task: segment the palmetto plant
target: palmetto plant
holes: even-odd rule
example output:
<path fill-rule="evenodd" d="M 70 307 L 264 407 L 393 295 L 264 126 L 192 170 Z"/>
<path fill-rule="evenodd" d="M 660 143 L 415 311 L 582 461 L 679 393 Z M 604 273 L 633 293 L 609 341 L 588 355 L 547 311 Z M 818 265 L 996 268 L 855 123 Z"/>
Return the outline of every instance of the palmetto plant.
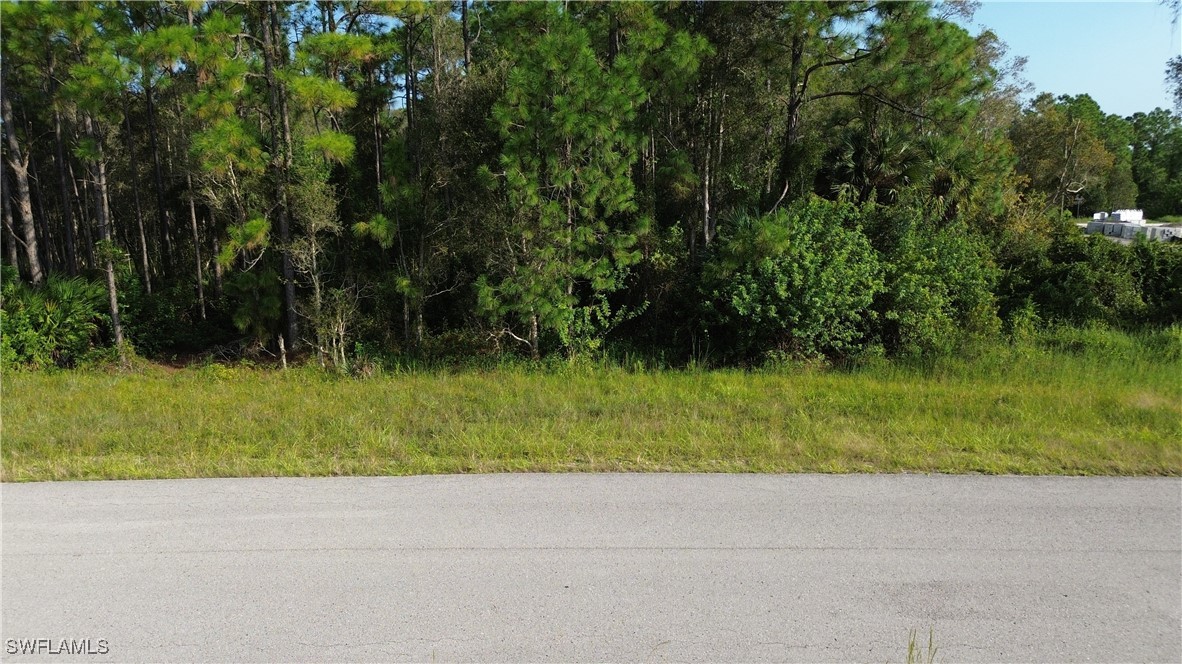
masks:
<path fill-rule="evenodd" d="M 24 364 L 70 366 L 90 348 L 105 316 L 106 293 L 102 284 L 79 277 L 69 278 L 52 275 L 41 288 L 30 287 L 9 276 L 7 269 L 4 278 L 2 331 L 7 359 Z"/>
<path fill-rule="evenodd" d="M 904 189 L 925 178 L 927 165 L 922 159 L 921 145 L 909 134 L 891 127 L 875 125 L 869 128 L 857 127 L 846 130 L 835 153 L 832 168 L 834 178 L 833 191 L 846 201 L 860 203 L 872 199 L 886 203 L 894 203 Z"/>

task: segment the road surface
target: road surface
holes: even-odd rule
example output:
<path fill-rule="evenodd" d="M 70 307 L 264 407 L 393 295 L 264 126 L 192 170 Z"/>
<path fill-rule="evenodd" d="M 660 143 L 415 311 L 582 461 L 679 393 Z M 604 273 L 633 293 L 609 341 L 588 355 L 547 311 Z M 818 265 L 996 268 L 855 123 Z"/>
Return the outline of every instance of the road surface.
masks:
<path fill-rule="evenodd" d="M 2 628 L 6 661 L 904 661 L 910 630 L 934 634 L 938 661 L 1182 661 L 1182 479 L 896 475 L 656 475 L 573 474 L 299 479 L 246 479 L 8 484 L 2 486 Z"/>

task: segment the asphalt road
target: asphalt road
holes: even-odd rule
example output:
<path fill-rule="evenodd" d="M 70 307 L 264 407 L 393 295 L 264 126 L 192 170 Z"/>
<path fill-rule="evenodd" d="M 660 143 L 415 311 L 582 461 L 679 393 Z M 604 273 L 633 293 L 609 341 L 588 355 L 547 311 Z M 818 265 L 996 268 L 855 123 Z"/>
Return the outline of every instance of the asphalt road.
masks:
<path fill-rule="evenodd" d="M 254 479 L 23 484 L 2 486 L 2 628 L 6 661 L 839 661 L 905 661 L 909 630 L 934 631 L 938 661 L 1182 661 L 1182 479 L 1040 478 L 963 476 L 571 475 L 488 475 L 394 478 Z M 46 639 L 38 656 L 14 655 L 12 639 Z M 70 656 L 44 654 L 86 646 L 102 654 Z"/>

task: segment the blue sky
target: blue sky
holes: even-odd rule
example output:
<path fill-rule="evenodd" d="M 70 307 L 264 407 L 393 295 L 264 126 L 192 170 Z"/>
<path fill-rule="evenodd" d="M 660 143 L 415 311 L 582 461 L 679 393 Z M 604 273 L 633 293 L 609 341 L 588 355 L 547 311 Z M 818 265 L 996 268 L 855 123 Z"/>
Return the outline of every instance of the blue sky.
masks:
<path fill-rule="evenodd" d="M 1182 54 L 1182 25 L 1171 26 L 1171 13 L 1157 2 L 1011 2 L 986 0 L 966 26 L 974 35 L 986 28 L 992 29 L 1009 47 L 1011 55 L 1022 55 L 1028 58 L 1025 76 L 1034 86 L 1036 92 L 1091 95 L 1105 112 L 1127 116 L 1137 111 L 1149 111 L 1156 107 L 1171 108 L 1172 103 L 1164 85 L 1165 62 L 1171 57 Z"/>

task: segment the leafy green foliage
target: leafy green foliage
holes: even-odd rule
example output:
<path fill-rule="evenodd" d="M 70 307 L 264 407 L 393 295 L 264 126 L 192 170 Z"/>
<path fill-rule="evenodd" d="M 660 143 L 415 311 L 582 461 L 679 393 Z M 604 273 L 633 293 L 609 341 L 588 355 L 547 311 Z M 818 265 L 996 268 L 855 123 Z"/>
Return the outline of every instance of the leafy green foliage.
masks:
<path fill-rule="evenodd" d="M 397 236 L 397 227 L 391 219 L 379 213 L 368 221 L 357 222 L 353 227 L 353 232 L 360 237 L 368 237 L 377 241 L 382 248 L 389 249 L 393 244 Z"/>
<path fill-rule="evenodd" d="M 232 226 L 227 229 L 228 237 L 218 258 L 224 266 L 228 266 L 241 255 L 248 256 L 253 255 L 266 249 L 270 243 L 270 222 L 265 218 L 260 217 L 252 219 L 241 225 Z"/>
<path fill-rule="evenodd" d="M 1018 267 L 1013 276 L 1021 279 L 1024 284 L 1017 297 L 1031 298 L 1043 320 L 1083 325 L 1094 323 L 1130 326 L 1142 321 L 1146 313 L 1146 305 L 1136 277 L 1134 256 L 1130 248 L 1096 236 L 1085 236 L 1067 219 L 1049 222 L 1049 235 L 1045 253 L 1035 251 L 1028 254 L 1027 262 Z"/>
<path fill-rule="evenodd" d="M 968 337 L 995 338 L 1000 330 L 993 293 L 996 276 L 987 247 L 961 223 L 940 225 L 919 211 L 888 209 L 879 211 L 887 230 L 878 242 L 885 271 L 885 287 L 876 304 L 880 317 L 882 341 L 889 351 L 904 355 L 927 355 L 948 353 Z"/>
<path fill-rule="evenodd" d="M 118 288 L 120 295 L 120 308 L 125 334 L 139 356 L 157 358 L 199 354 L 212 345 L 230 344 L 240 335 L 224 311 L 224 302 L 219 300 L 207 302 L 207 317 L 200 317 L 195 290 L 187 283 L 170 284 L 166 289 L 147 293 L 139 276 L 124 262 L 118 271 Z"/>
<path fill-rule="evenodd" d="M 1143 208 L 1147 217 L 1164 221 L 1163 217 L 1182 214 L 1182 117 L 1160 108 L 1148 113 L 1135 113 L 1131 119 L 1134 136 L 1132 143 L 1132 174 L 1138 188 L 1138 206 Z"/>
<path fill-rule="evenodd" d="M 1133 273 L 1144 302 L 1146 320 L 1154 324 L 1166 326 L 1182 324 L 1182 243 L 1176 242 L 1168 243 L 1140 241 L 1134 244 L 1131 250 L 1133 254 Z"/>
<path fill-rule="evenodd" d="M 707 313 L 717 323 L 736 350 L 751 358 L 770 351 L 782 351 L 798 357 L 835 356 L 852 352 L 866 334 L 874 316 L 871 307 L 875 297 L 884 287 L 882 267 L 860 227 L 860 211 L 849 204 L 835 204 L 814 198 L 795 203 L 791 208 L 760 217 L 743 215 L 735 219 L 707 263 L 703 288 Z"/>
<path fill-rule="evenodd" d="M 342 163 L 349 162 L 353 157 L 355 149 L 355 143 L 352 137 L 344 133 L 325 131 L 318 134 L 311 136 L 306 139 L 307 148 L 318 153 L 327 161 Z"/>
<path fill-rule="evenodd" d="M 1019 157 L 1017 171 L 1029 178 L 1031 188 L 1046 196 L 1055 207 L 1066 210 L 1082 204 L 1081 210 L 1109 210 L 1133 207 L 1137 197 L 1137 185 L 1133 182 L 1132 155 L 1128 148 L 1134 141 L 1133 127 L 1120 116 L 1104 114 L 1088 95 L 1054 97 L 1043 93 L 1033 101 L 1028 109 L 1011 128 L 1010 136 Z M 1083 202 L 1076 203 L 1077 195 Z"/>
<path fill-rule="evenodd" d="M 235 326 L 241 331 L 249 335 L 255 343 L 266 344 L 272 339 L 278 327 L 282 312 L 282 302 L 279 289 L 279 276 L 272 268 L 264 267 L 252 271 L 235 273 L 226 283 L 226 292 L 233 304 L 231 318 Z"/>
<path fill-rule="evenodd" d="M 514 215 L 504 241 L 508 251 L 492 277 L 484 276 L 476 282 L 482 309 L 490 315 L 536 322 L 544 329 L 558 333 L 569 351 L 575 338 L 592 332 L 605 317 L 589 312 L 581 313 L 576 288 L 590 292 L 596 309 L 605 305 L 602 295 L 622 288 L 626 268 L 639 260 L 635 238 L 645 230 L 644 219 L 628 218 L 637 210 L 634 185 L 628 173 L 636 158 L 638 137 L 628 132 L 629 122 L 644 97 L 635 69 L 622 64 L 605 69 L 596 58 L 586 31 L 551 5 L 528 5 L 520 11 L 548 27 L 510 72 L 504 97 L 492 110 L 505 144 L 500 160 L 504 173 L 504 190 Z M 537 338 L 530 338 L 531 351 L 537 353 Z M 579 333 L 572 330 L 575 320 L 581 320 Z"/>
<path fill-rule="evenodd" d="M 1156 221 L 1182 221 L 1182 119 L 1162 108 L 1124 118 L 1105 113 L 1088 95 L 1037 95 L 1024 109 L 1020 62 L 992 32 L 966 32 L 973 5 L 865 1 L 770 3 L 475 3 L 463 14 L 447 3 L 329 1 L 312 3 L 0 3 L 5 98 L 15 113 L 5 132 L 23 155 L 5 168 L 33 186 L 9 192 L 11 231 L 0 235 L 4 258 L 34 274 L 28 246 L 53 275 L 116 273 L 110 295 L 135 347 L 150 356 L 215 351 L 239 334 L 275 349 L 278 323 L 293 354 L 356 367 L 346 352 L 361 348 L 372 358 L 399 352 L 422 358 L 521 350 L 600 359 L 617 354 L 693 362 L 832 357 L 951 358 L 1006 329 L 1016 347 L 1058 324 L 1130 329 L 1174 325 L 1180 314 L 1177 246 L 1085 238 L 1061 213 L 1090 211 L 1137 205 Z M 34 330 L 12 309 L 5 329 Z M 20 351 L 44 364 L 58 363 L 51 351 Z"/>
<path fill-rule="evenodd" d="M 0 361 L 4 366 L 25 365 L 33 367 L 72 367 L 95 343 L 105 318 L 106 290 L 102 284 L 80 278 L 66 278 L 52 274 L 42 288 L 38 289 L 25 285 L 15 278 L 14 269 L 6 265 L 3 269 L 3 306 L 0 310 Z"/>

